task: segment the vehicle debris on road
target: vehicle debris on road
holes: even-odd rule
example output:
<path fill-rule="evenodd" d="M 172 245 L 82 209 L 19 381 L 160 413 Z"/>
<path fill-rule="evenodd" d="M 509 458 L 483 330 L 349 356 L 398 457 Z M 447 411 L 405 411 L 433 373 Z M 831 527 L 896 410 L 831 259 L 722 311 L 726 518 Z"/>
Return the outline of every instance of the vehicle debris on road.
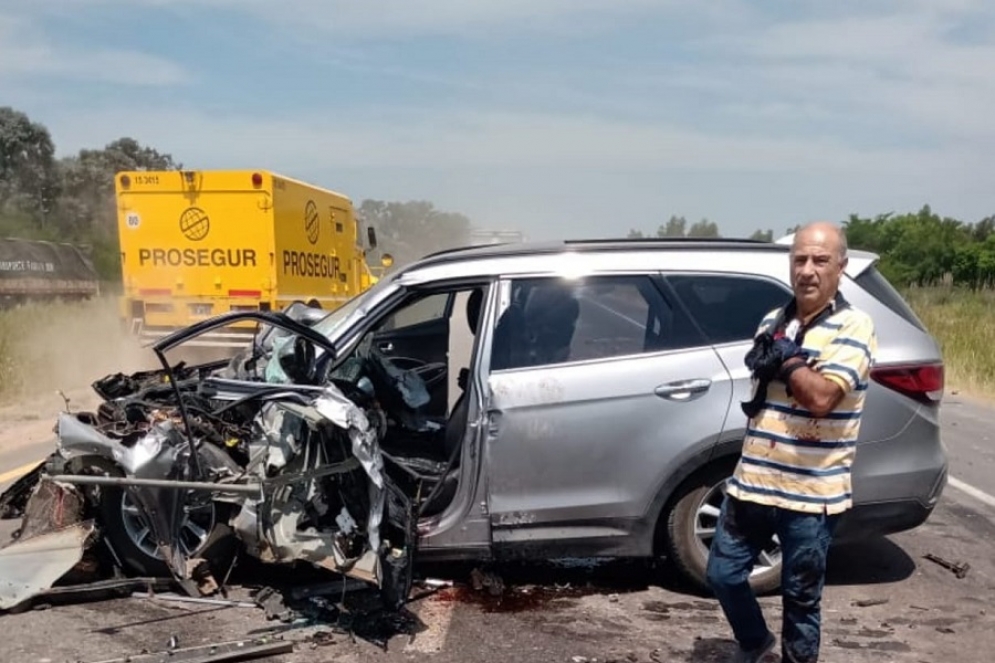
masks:
<path fill-rule="evenodd" d="M 964 579 L 970 569 L 970 564 L 965 562 L 963 563 L 954 563 L 939 556 L 931 553 L 927 553 L 923 557 L 953 572 L 958 579 Z"/>
<path fill-rule="evenodd" d="M 169 646 L 163 651 L 149 652 L 93 662 L 94 663 L 172 663 L 227 663 L 242 662 L 262 659 L 281 654 L 293 653 L 295 643 L 291 641 L 275 641 L 265 638 L 259 638 L 201 645 L 185 648 Z"/>

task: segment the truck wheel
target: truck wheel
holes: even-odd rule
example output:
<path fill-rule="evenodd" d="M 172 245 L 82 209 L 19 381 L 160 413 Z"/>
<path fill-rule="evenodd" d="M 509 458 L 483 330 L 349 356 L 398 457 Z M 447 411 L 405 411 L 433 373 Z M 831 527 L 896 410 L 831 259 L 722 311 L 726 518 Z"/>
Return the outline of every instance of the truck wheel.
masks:
<path fill-rule="evenodd" d="M 679 572 L 701 592 L 711 593 L 706 578 L 708 551 L 715 533 L 721 506 L 725 493 L 725 482 L 731 473 L 729 465 L 711 467 L 693 476 L 678 489 L 676 498 L 666 516 L 664 536 L 666 553 Z M 773 593 L 780 585 L 782 556 L 779 544 L 775 536 L 763 550 L 750 577 L 750 585 L 758 595 Z"/>

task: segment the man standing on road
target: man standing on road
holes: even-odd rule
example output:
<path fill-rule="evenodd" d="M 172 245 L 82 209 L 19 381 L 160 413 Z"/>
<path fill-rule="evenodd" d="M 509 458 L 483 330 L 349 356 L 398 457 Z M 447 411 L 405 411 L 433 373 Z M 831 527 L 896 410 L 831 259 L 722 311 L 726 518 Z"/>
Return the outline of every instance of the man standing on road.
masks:
<path fill-rule="evenodd" d="M 840 514 L 851 507 L 851 465 L 854 458 L 869 372 L 876 349 L 876 334 L 870 317 L 849 304 L 837 289 L 847 262 L 846 238 L 834 224 L 819 222 L 805 226 L 795 234 L 790 256 L 790 273 L 794 297 L 784 308 L 773 311 L 760 323 L 754 348 L 747 356 L 747 364 L 760 384 L 754 402 L 743 407 L 750 417 L 740 460 L 729 482 L 708 561 L 707 576 L 740 647 L 733 660 L 743 663 L 767 660 L 774 650 L 776 639 L 766 623 L 748 579 L 762 547 L 776 534 L 782 551 L 783 624 L 781 638 L 782 660 L 786 663 L 816 663 L 820 651 L 821 603 L 828 548 Z"/>

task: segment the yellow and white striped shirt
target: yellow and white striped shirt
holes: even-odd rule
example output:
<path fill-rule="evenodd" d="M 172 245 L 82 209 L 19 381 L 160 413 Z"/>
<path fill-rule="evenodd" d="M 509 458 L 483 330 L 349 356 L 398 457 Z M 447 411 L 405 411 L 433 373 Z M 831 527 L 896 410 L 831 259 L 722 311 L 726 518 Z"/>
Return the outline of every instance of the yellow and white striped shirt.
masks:
<path fill-rule="evenodd" d="M 801 347 L 810 357 L 809 366 L 844 388 L 845 396 L 834 411 L 818 419 L 787 394 L 786 385 L 778 380 L 770 382 L 764 408 L 749 421 L 741 458 L 727 488 L 727 494 L 740 499 L 802 512 L 836 514 L 852 507 L 851 471 L 870 372 L 877 349 L 876 333 L 871 318 L 838 296 L 829 315 L 821 318 L 805 332 Z M 766 316 L 759 326 L 757 334 L 772 329 L 782 311 L 776 309 Z"/>

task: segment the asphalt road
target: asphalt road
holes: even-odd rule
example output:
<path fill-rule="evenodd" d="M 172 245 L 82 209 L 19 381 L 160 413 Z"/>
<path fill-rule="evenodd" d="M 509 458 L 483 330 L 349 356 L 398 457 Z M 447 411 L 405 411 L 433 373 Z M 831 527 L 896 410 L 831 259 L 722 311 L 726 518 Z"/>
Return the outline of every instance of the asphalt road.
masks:
<path fill-rule="evenodd" d="M 321 623 L 291 628 L 256 608 L 191 604 L 132 598 L 54 606 L 48 609 L 0 616 L 0 660 L 30 663 L 133 661 L 180 661 L 211 652 L 205 645 L 243 642 L 253 638 L 294 643 L 294 652 L 264 659 L 289 663 L 327 661 L 520 661 L 697 661 L 721 661 L 731 648 L 730 632 L 712 599 L 693 594 L 654 565 L 611 563 L 596 568 L 547 565 L 488 567 L 505 585 L 499 597 L 473 587 L 471 564 L 419 568 L 419 575 L 451 581 L 456 585 L 411 602 L 406 626 L 383 646 Z M 955 394 L 948 394 L 942 412 L 943 431 L 951 466 L 951 481 L 933 517 L 920 529 L 832 551 L 824 601 L 823 661 L 855 662 L 890 661 L 916 663 L 946 660 L 987 663 L 995 646 L 995 514 L 995 407 Z M 0 490 L 50 452 L 53 425 L 62 398 L 51 396 L 0 411 Z M 250 572 L 241 575 L 229 598 L 249 601 L 253 582 L 266 584 L 268 577 Z M 639 326 L 638 310 L 604 311 L 600 322 Z M 928 553 L 971 566 L 964 579 L 924 557 Z M 776 633 L 779 615 L 777 596 L 762 601 Z M 83 391 L 70 394 L 73 408 L 93 406 L 94 397 Z M 0 540 L 5 541 L 17 522 L 0 521 Z"/>

